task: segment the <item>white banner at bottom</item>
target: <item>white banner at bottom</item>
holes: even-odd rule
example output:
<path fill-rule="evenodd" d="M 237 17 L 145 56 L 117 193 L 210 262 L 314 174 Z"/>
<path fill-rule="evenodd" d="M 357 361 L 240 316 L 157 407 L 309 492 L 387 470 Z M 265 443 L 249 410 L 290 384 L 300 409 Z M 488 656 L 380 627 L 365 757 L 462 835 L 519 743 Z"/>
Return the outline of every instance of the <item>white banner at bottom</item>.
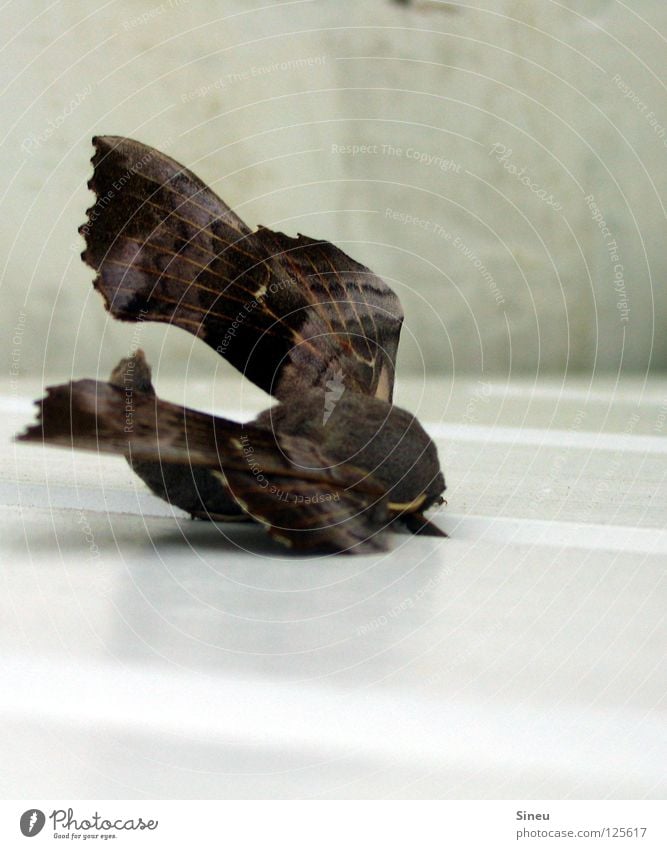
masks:
<path fill-rule="evenodd" d="M 664 801 L 468 801 L 269 801 L 33 800 L 0 802 L 0 845 L 3 849 L 32 846 L 108 845 L 121 849 L 132 846 L 272 847 L 278 842 L 294 848 L 341 849 L 345 846 L 372 846 L 429 849 L 487 847 L 599 847 L 636 847 L 640 849 L 663 849 L 667 844 L 667 806 Z"/>

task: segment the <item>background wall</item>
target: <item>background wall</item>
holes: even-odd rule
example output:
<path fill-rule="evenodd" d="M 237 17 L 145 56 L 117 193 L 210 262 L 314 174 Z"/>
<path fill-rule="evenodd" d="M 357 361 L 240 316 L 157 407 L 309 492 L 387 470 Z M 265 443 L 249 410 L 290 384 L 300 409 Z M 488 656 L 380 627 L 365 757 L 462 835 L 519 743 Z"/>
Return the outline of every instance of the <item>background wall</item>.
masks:
<path fill-rule="evenodd" d="M 102 4 L 24 0 L 4 8 L 2 64 L 2 309 L 0 313 L 5 377 L 105 374 L 126 350 L 139 342 L 159 368 L 173 375 L 187 367 L 205 375 L 222 367 L 217 356 L 183 332 L 162 326 L 136 328 L 109 321 L 79 255 L 82 245 L 76 231 L 93 196 L 86 188 L 93 133 L 125 134 L 162 148 L 200 174 L 248 223 L 328 238 L 386 278 L 401 296 L 407 316 L 399 362 L 401 373 L 537 374 L 581 371 L 593 374 L 664 369 L 667 363 L 665 267 L 667 116 L 664 61 L 667 5 L 656 0 L 626 4 L 614 0 L 473 0 L 463 3 L 326 0 L 196 2 L 192 0 L 115 0 Z"/>

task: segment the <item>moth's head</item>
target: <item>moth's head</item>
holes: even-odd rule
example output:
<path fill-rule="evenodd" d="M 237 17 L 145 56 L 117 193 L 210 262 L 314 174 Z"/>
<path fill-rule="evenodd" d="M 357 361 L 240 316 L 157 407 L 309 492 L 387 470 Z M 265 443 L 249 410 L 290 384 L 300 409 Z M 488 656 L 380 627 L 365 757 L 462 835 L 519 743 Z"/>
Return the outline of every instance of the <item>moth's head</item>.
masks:
<path fill-rule="evenodd" d="M 389 455 L 392 464 L 395 480 L 393 491 L 390 495 L 390 501 L 409 502 L 424 495 L 424 499 L 418 511 L 422 512 L 437 503 L 441 503 L 442 495 L 446 488 L 445 479 L 440 464 L 436 445 L 415 417 L 406 411 L 393 406 L 388 422 L 388 431 L 387 448 L 393 452 Z"/>

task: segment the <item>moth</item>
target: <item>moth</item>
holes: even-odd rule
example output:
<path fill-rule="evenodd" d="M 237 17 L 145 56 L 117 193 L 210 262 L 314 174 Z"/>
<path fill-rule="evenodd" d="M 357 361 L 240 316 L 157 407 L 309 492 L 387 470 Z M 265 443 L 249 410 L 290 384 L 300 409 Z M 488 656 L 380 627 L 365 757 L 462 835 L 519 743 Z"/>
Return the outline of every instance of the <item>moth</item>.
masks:
<path fill-rule="evenodd" d="M 240 423 L 169 403 L 156 395 L 148 363 L 140 350 L 119 362 L 107 382 L 83 379 L 48 388 L 38 404 L 38 420 L 18 440 L 122 455 L 155 494 L 197 518 L 218 521 L 253 521 L 264 525 L 274 539 L 296 550 L 360 553 L 385 549 L 388 528 L 446 536 L 423 515 L 428 508 L 442 503 L 445 484 L 435 445 L 414 416 L 392 404 L 395 362 L 403 316 L 399 299 L 384 281 L 329 242 L 300 235 L 294 238 L 261 226 L 252 231 L 206 184 L 184 167 L 158 150 L 125 137 L 94 137 L 93 175 L 88 184 L 97 197 L 79 231 L 87 243 L 81 258 L 96 272 L 94 285 L 112 316 L 125 322 L 150 321 L 170 323 L 200 338 L 278 402 L 250 422 Z"/>

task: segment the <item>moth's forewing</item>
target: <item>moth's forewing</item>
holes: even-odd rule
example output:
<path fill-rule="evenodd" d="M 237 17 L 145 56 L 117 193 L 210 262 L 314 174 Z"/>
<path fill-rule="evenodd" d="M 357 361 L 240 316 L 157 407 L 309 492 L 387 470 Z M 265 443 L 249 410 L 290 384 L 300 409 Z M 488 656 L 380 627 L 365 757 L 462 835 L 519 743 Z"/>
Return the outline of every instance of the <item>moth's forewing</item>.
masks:
<path fill-rule="evenodd" d="M 191 171 L 151 147 L 121 137 L 95 137 L 94 173 L 89 185 L 98 197 L 80 231 L 86 239 L 85 261 L 98 272 L 95 284 L 113 315 L 121 320 L 166 322 L 185 329 L 206 342 L 265 391 L 281 397 L 301 386 L 322 386 L 339 370 L 351 389 L 391 400 L 396 352 L 403 314 L 397 297 L 382 280 L 330 243 L 301 236 L 294 238 L 263 228 L 253 231 Z"/>

